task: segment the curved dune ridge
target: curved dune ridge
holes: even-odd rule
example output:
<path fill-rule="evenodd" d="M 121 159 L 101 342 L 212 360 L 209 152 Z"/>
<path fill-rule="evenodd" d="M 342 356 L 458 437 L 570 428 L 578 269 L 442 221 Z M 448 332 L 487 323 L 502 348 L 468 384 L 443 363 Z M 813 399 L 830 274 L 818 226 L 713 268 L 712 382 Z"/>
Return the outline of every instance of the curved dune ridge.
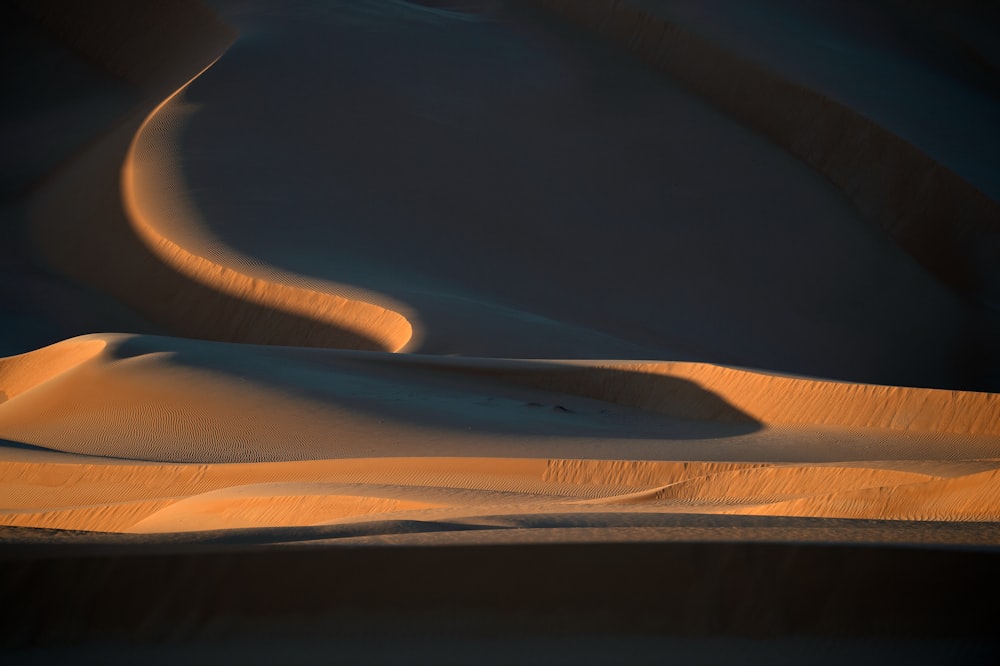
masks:
<path fill-rule="evenodd" d="M 230 341 L 399 351 L 414 334 L 408 319 L 389 308 L 360 301 L 358 293 L 334 284 L 257 267 L 253 275 L 237 253 L 205 244 L 193 216 L 185 217 L 183 184 L 171 160 L 170 145 L 158 140 L 154 129 L 171 128 L 177 114 L 156 114 L 168 108 L 179 88 L 222 55 L 235 39 L 233 30 L 195 0 L 159 5 L 137 5 L 110 0 L 98 6 L 19 2 L 22 10 L 93 63 L 129 83 L 135 96 L 115 111 L 122 119 L 113 128 L 92 128 L 96 139 L 50 174 L 38 191 L 29 195 L 31 254 L 39 254 L 46 265 L 116 297 L 152 322 L 178 334 Z"/>
<path fill-rule="evenodd" d="M 187 83 L 153 110 L 135 134 L 122 169 L 122 195 L 126 213 L 136 233 L 169 267 L 214 290 L 271 309 L 300 315 L 348 332 L 342 340 L 328 340 L 326 346 L 353 347 L 355 340 L 371 340 L 377 348 L 395 352 L 401 349 L 413 338 L 413 326 L 404 316 L 385 307 L 345 296 L 351 290 L 270 269 L 265 272 L 266 277 L 249 275 L 245 270 L 261 267 L 218 244 L 212 244 L 198 227 L 194 209 L 184 201 L 183 179 L 171 153 L 172 141 L 184 114 L 180 99 Z M 312 288 L 297 285 L 293 282 L 310 283 Z"/>

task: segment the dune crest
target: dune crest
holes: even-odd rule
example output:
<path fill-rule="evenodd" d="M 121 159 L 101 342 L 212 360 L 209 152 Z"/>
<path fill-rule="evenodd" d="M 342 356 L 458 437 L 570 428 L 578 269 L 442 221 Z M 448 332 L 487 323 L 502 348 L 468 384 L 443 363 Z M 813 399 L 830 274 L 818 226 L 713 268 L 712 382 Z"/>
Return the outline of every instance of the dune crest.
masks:
<path fill-rule="evenodd" d="M 105 349 L 106 341 L 100 335 L 81 337 L 63 341 L 27 353 L 0 359 L 0 402 L 12 399 L 30 389 L 45 382 L 98 355 Z"/>
<path fill-rule="evenodd" d="M 666 362 L 623 366 L 637 371 L 683 377 L 697 383 L 757 420 L 771 425 L 827 425 L 862 428 L 874 428 L 913 432 L 943 432 L 974 435 L 1000 436 L 1000 394 L 979 392 L 861 384 L 784 376 L 707 364 Z"/>
<path fill-rule="evenodd" d="M 201 238 L 195 233 L 176 233 L 180 229 L 198 231 L 192 220 L 170 220 L 166 214 L 185 210 L 169 207 L 185 199 L 176 172 L 170 172 L 169 134 L 157 137 L 148 129 L 152 122 L 172 119 L 159 114 L 186 84 L 222 55 L 237 38 L 232 28 L 223 24 L 212 11 L 194 1 L 168 5 L 114 5 L 121 22 L 99 23 L 85 5 L 58 7 L 44 3 L 24 8 L 50 31 L 104 69 L 123 79 L 136 95 L 131 104 L 120 107 L 121 121 L 50 174 L 29 200 L 29 234 L 35 250 L 47 266 L 108 293 L 172 333 L 224 341 L 398 351 L 413 337 L 413 328 L 407 318 L 388 307 L 366 302 L 336 285 L 272 271 L 249 275 L 231 251 L 188 241 Z"/>
<path fill-rule="evenodd" d="M 254 486 L 245 486 L 223 489 L 183 499 L 161 508 L 129 526 L 128 531 L 135 533 L 148 533 L 297 525 L 336 521 L 399 511 L 433 508 L 433 503 L 364 494 L 355 495 L 338 493 L 336 488 L 328 488 L 324 485 L 267 483 Z"/>
<path fill-rule="evenodd" d="M 1000 474 L 996 468 L 975 474 L 943 479 L 930 478 L 925 481 L 899 484 L 880 484 L 792 499 L 778 500 L 761 505 L 740 507 L 726 512 L 737 514 L 819 516 L 827 518 L 876 519 L 888 517 L 903 520 L 928 521 L 936 520 L 993 521 L 1000 519 Z"/>
<path fill-rule="evenodd" d="M 514 443 L 540 457 L 571 457 L 574 450 L 594 455 L 601 440 L 619 441 L 632 460 L 711 452 L 711 460 L 752 461 L 769 437 L 817 439 L 824 432 L 846 432 L 844 441 L 866 441 L 886 453 L 898 439 L 919 434 L 925 458 L 992 457 L 1000 430 L 1000 395 L 995 394 L 847 383 L 784 376 L 708 364 L 671 362 L 533 361 L 437 357 L 343 350 L 281 348 L 107 333 L 76 339 L 3 362 L 4 391 L 22 396 L 0 406 L 0 438 L 66 453 L 147 461 L 217 463 L 411 455 L 492 455 L 500 457 Z M 839 444 L 822 455 L 874 456 Z M 707 438 L 716 442 L 710 449 L 698 449 L 697 441 Z M 964 439 L 961 450 L 949 450 L 949 441 Z M 665 448 L 656 441 L 688 442 Z M 24 390 L 54 376 L 31 392 Z"/>
<path fill-rule="evenodd" d="M 170 151 L 170 140 L 184 111 L 172 108 L 190 81 L 153 109 L 134 136 L 122 169 L 121 183 L 124 208 L 133 230 L 146 245 L 167 265 L 187 277 L 216 291 L 255 304 L 315 320 L 332 328 L 347 331 L 342 340 L 332 342 L 329 346 L 372 348 L 395 352 L 403 348 L 413 336 L 413 327 L 404 316 L 385 307 L 332 293 L 289 284 L 281 278 L 295 280 L 294 276 L 271 275 L 268 279 L 250 275 L 240 269 L 241 258 L 225 248 L 209 246 L 197 227 L 196 214 L 184 199 L 182 177 Z"/>
<path fill-rule="evenodd" d="M 811 425 L 883 429 L 896 431 L 1000 436 L 1000 394 L 982 392 L 868 384 L 789 376 L 707 363 L 683 362 L 580 361 L 550 362 L 429 359 L 419 357 L 385 360 L 399 363 L 429 365 L 441 372 L 475 375 L 487 373 L 497 380 L 606 401 L 684 419 L 788 426 Z"/>
<path fill-rule="evenodd" d="M 81 465 L 40 462 L 12 463 L 0 472 L 4 484 L 0 497 L 8 508 L 0 513 L 0 525 L 140 533 L 160 533 L 242 528 L 329 526 L 375 520 L 462 521 L 498 529 L 510 528 L 535 516 L 566 516 L 555 524 L 573 525 L 574 516 L 586 511 L 594 525 L 623 521 L 621 527 L 642 525 L 640 514 L 733 514 L 775 516 L 979 521 L 1000 519 L 1000 496 L 997 461 L 938 466 L 933 470 L 887 468 L 878 462 L 821 464 L 778 462 L 743 463 L 459 457 L 391 458 L 217 465 L 166 465 L 113 462 Z M 24 489 L 43 486 L 49 490 L 29 495 Z M 98 491 L 112 484 L 117 494 L 111 496 Z"/>

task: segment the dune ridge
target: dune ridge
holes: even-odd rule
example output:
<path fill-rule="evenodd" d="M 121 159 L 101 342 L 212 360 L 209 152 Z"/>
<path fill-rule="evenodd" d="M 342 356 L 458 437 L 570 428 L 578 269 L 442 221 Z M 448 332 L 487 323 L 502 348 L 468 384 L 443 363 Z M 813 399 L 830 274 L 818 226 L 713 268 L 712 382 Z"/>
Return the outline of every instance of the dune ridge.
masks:
<path fill-rule="evenodd" d="M 151 203 L 166 196 L 154 186 L 167 157 L 136 148 L 155 144 L 148 126 L 183 87 L 225 52 L 237 36 L 208 9 L 195 2 L 141 7 L 117 0 L 103 0 L 101 7 L 90 11 L 83 5 L 63 9 L 45 2 L 21 8 L 70 45 L 135 87 L 143 100 L 135 107 L 121 109 L 122 121 L 55 171 L 30 197 L 28 209 L 32 247 L 46 265 L 114 296 L 169 331 L 194 337 L 240 342 L 388 350 L 399 351 L 414 334 L 408 319 L 390 309 L 336 294 L 336 285 L 305 280 L 306 287 L 281 283 L 272 273 L 265 278 L 248 276 L 236 267 L 214 262 L 164 236 L 150 220 L 165 224 Z M 94 16 L 112 15 L 118 17 L 93 34 Z M 126 28 L 135 30 L 122 41 L 113 37 Z M 186 49 L 175 48 L 183 33 Z M 136 195 L 156 191 L 148 201 Z M 171 204 L 183 197 L 177 192 Z"/>
<path fill-rule="evenodd" d="M 885 516 L 900 520 L 928 521 L 947 515 L 949 520 L 995 521 L 999 518 L 997 508 L 1000 504 L 1000 471 L 994 469 L 960 478 L 933 479 L 912 483 L 874 485 L 804 498 L 782 499 L 751 508 L 742 507 L 726 511 L 733 513 L 761 515 L 776 515 L 821 516 L 838 518 L 875 519 Z"/>
<path fill-rule="evenodd" d="M 975 435 L 1000 435 L 1000 395 L 993 393 L 871 385 L 782 376 L 707 364 L 683 363 L 657 363 L 622 366 L 636 371 L 684 377 L 695 381 L 761 422 L 776 425 L 801 425 L 806 424 L 888 429 L 912 432 L 945 432 Z"/>
<path fill-rule="evenodd" d="M 336 287 L 327 283 L 322 285 L 325 289 L 311 289 L 291 284 L 296 278 L 271 270 L 266 278 L 252 276 L 245 272 L 242 258 L 221 247 L 208 245 L 197 227 L 196 214 L 183 202 L 183 179 L 170 157 L 170 142 L 178 121 L 178 111 L 171 109 L 196 76 L 156 107 L 147 117 L 135 134 L 122 168 L 122 195 L 126 214 L 135 232 L 166 265 L 195 281 L 217 291 L 274 311 L 285 311 L 329 325 L 330 330 L 343 330 L 348 333 L 341 339 L 324 340 L 324 346 L 369 348 L 399 351 L 412 339 L 413 329 L 409 321 L 397 312 L 378 305 L 331 292 Z M 356 344 L 358 340 L 370 341 L 372 346 Z"/>
<path fill-rule="evenodd" d="M 121 334 L 97 334 L 67 341 L 0 362 L 0 379 L 12 388 L 0 410 L 0 437 L 62 451 L 138 459 L 211 462 L 351 457 L 374 432 L 416 443 L 444 428 L 445 432 L 471 428 L 497 433 L 538 432 L 648 436 L 696 426 L 721 435 L 753 432 L 759 428 L 845 428 L 874 433 L 973 438 L 987 443 L 1000 436 L 1000 395 L 988 393 L 870 385 L 791 377 L 701 363 L 661 362 L 533 361 L 434 357 L 351 351 L 257 347 L 228 348 L 224 344 Z M 408 407 L 402 396 L 420 397 L 419 407 Z M 628 421 L 631 412 L 647 415 L 637 422 Z M 407 431 L 405 423 L 422 425 L 417 431 Z M 245 404 L 258 405 L 252 413 L 246 413 Z"/>
<path fill-rule="evenodd" d="M 718 44 L 670 19 L 657 3 L 640 0 L 534 0 L 535 4 L 613 39 L 773 141 L 833 182 L 869 221 L 881 228 L 928 270 L 945 283 L 995 309 L 1000 302 L 1000 284 L 994 255 L 1000 233 L 1000 204 L 916 146 L 852 108 L 815 89 L 788 80 L 746 56 Z"/>
<path fill-rule="evenodd" d="M 784 375 L 707 363 L 661 361 L 651 362 L 610 361 L 553 361 L 547 362 L 432 359 L 417 356 L 409 359 L 383 359 L 386 363 L 417 364 L 468 375 L 491 374 L 495 379 L 603 400 L 686 419 L 759 422 L 770 425 L 816 425 L 996 436 L 1000 435 L 1000 394 L 982 392 L 864 384 Z"/>
<path fill-rule="evenodd" d="M 936 474 L 863 465 L 770 463 L 642 462 L 643 476 L 622 476 L 620 470 L 636 461 L 585 461 L 591 474 L 552 474 L 552 470 L 578 469 L 580 460 L 473 458 L 354 460 L 200 466 L 113 464 L 87 464 L 84 482 L 79 465 L 24 462 L 3 469 L 5 507 L 0 516 L 2 526 L 136 533 L 202 531 L 221 529 L 332 525 L 368 520 L 468 521 L 502 527 L 502 516 L 575 515 L 585 508 L 598 526 L 604 513 L 620 523 L 622 511 L 633 513 L 737 514 L 770 516 L 974 522 L 1000 520 L 999 462 L 981 462 L 985 470 L 953 474 L 946 469 Z M 17 491 L 35 485 L 47 485 L 54 493 L 25 496 Z M 100 485 L 113 483 L 118 495 L 113 498 L 94 493 Z"/>
<path fill-rule="evenodd" d="M 61 342 L 23 354 L 0 359 L 0 402 L 12 399 L 27 390 L 39 385 L 97 355 L 104 349 L 105 341 L 99 338 L 86 337 Z"/>

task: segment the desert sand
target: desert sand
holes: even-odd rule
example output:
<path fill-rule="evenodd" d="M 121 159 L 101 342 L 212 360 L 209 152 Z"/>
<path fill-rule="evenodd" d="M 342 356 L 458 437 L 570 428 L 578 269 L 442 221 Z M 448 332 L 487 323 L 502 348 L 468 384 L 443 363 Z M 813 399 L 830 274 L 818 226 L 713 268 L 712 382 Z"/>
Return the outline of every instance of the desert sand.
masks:
<path fill-rule="evenodd" d="M 254 0 L 71 3 L 17 2 L 3 10 L 11 50 L 4 172 L 4 288 L 0 293 L 0 572 L 4 659 L 164 663 L 664 663 L 992 662 L 1000 579 L 1000 235 L 1000 16 L 970 4 L 640 0 L 406 2 L 399 0 L 272 3 Z"/>

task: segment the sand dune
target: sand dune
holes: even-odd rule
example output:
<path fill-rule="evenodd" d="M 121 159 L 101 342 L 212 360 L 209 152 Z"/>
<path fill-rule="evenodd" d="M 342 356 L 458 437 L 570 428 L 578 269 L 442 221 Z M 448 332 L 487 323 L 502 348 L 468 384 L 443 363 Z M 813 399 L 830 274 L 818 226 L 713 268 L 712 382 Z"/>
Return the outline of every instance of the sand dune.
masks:
<path fill-rule="evenodd" d="M 412 338 L 412 327 L 404 317 L 393 311 L 365 301 L 344 297 L 344 289 L 317 281 L 311 288 L 295 285 L 303 278 L 271 272 L 256 278 L 245 273 L 247 261 L 204 237 L 195 221 L 198 215 L 184 200 L 184 184 L 178 166 L 172 163 L 170 152 L 177 131 L 179 98 L 187 84 L 153 110 L 136 133 L 122 168 L 122 194 L 126 214 L 136 234 L 170 268 L 213 291 L 232 296 L 242 302 L 250 302 L 269 310 L 290 312 L 302 318 L 329 324 L 332 329 L 346 331 L 342 339 L 327 340 L 326 344 L 338 347 L 372 347 L 393 351 L 401 349 Z"/>
<path fill-rule="evenodd" d="M 478 434 L 648 439 L 732 438 L 782 426 L 809 426 L 870 433 L 875 438 L 922 436 L 938 457 L 945 455 L 945 444 L 959 436 L 967 444 L 954 455 L 986 451 L 1000 435 L 996 394 L 863 385 L 778 376 L 706 364 L 537 361 L 457 359 L 270 347 L 230 347 L 223 344 L 154 337 L 104 334 L 72 340 L 0 362 L 0 377 L 18 392 L 0 405 L 0 435 L 19 442 L 71 452 L 145 460 L 212 462 L 344 457 L 364 446 L 370 451 L 401 451 L 405 441 L 419 442 L 437 431 L 471 430 Z M 378 432 L 391 433 L 393 443 L 379 442 Z"/>
<path fill-rule="evenodd" d="M 484 635 L 524 641 L 570 637 L 833 637 L 839 661 L 862 654 L 861 639 L 886 638 L 888 651 L 929 660 L 914 639 L 987 649 L 995 621 L 973 611 L 971 588 L 995 592 L 1000 527 L 1000 320 L 996 313 L 1000 211 L 995 184 L 997 84 L 989 12 L 912 3 L 820 3 L 651 0 L 556 2 L 232 1 L 143 4 L 105 0 L 95 3 L 19 2 L 6 9 L 38 64 L 15 66 L 23 109 L 59 107 L 29 123 L 16 108 L 9 133 L 52 134 L 8 188 L 0 344 L 24 352 L 0 358 L 0 531 L 1 647 L 43 647 L 12 655 L 43 660 L 65 646 L 107 657 L 154 640 L 185 653 L 215 639 L 230 656 L 313 640 L 387 634 L 404 643 L 427 630 L 434 647 L 462 635 L 479 651 Z M 605 661 L 576 644 L 546 662 Z M 778 643 L 776 653 L 815 656 L 823 650 Z M 43 91 L 69 72 L 77 83 L 55 96 Z M 67 128 L 53 128 L 73 109 L 92 109 Z"/>
<path fill-rule="evenodd" d="M 122 23 L 134 25 L 138 34 L 153 36 L 129 41 L 115 51 L 93 37 L 87 12 L 46 9 L 45 4 L 25 9 L 90 57 L 136 86 L 143 102 L 120 110 L 125 119 L 51 176 L 43 187 L 29 197 L 30 236 L 43 260 L 79 280 L 110 292 L 150 319 L 190 335 L 236 341 L 396 350 L 409 340 L 412 330 L 406 319 L 389 310 L 340 296 L 335 285 L 308 279 L 305 287 L 282 283 L 281 278 L 260 279 L 241 272 L 238 265 L 223 266 L 203 256 L 205 248 L 194 242 L 187 248 L 159 232 L 153 222 L 178 212 L 176 199 L 139 196 L 145 182 L 154 179 L 169 192 L 169 162 L 149 156 L 148 146 L 157 142 L 157 131 L 143 131 L 157 118 L 162 131 L 162 111 L 190 78 L 217 59 L 233 39 L 231 30 L 222 24 L 205 22 L 205 9 L 195 3 L 158 8 L 121 8 L 112 0 L 103 11 L 124 11 Z M 164 38 L 163 23 L 189 36 L 188 48 L 179 54 Z M 173 229 L 184 228 L 183 216 L 171 218 Z"/>
<path fill-rule="evenodd" d="M 568 483 L 548 475 L 549 469 L 573 461 L 468 458 L 384 459 L 376 466 L 358 460 L 328 461 L 310 466 L 257 463 L 246 469 L 215 471 L 158 465 L 88 465 L 86 473 L 115 486 L 115 498 L 94 492 L 97 481 L 69 484 L 79 465 L 32 462 L 13 464 L 5 474 L 5 510 L 0 517 L 0 525 L 112 532 L 181 532 L 226 529 L 331 525 L 367 520 L 456 521 L 494 523 L 499 516 L 547 515 L 552 527 L 571 526 L 582 509 L 590 515 L 590 527 L 619 522 L 622 514 L 724 514 L 938 521 L 997 521 L 1000 510 L 996 479 L 1000 462 L 981 462 L 987 470 L 958 476 L 891 470 L 861 463 L 812 465 L 803 463 L 656 463 L 659 476 L 654 483 L 631 480 Z M 52 497 L 40 497 L 29 489 L 42 483 L 57 489 Z M 598 461 L 606 469 L 624 461 Z M 530 541 L 534 530 L 527 530 L 520 538 Z M 617 525 L 624 536 L 628 525 Z"/>
<path fill-rule="evenodd" d="M 332 3 L 304 24 L 295 18 L 235 9 L 231 19 L 248 32 L 270 37 L 240 42 L 185 90 L 183 125 L 175 140 L 158 143 L 158 154 L 184 173 L 187 234 L 195 225 L 202 237 L 258 262 L 255 271 L 311 275 L 380 295 L 420 331 L 408 352 L 515 358 L 618 358 L 709 361 L 870 383 L 991 390 L 989 316 L 938 282 L 854 211 L 848 186 L 840 190 L 795 158 L 679 86 L 609 46 L 512 6 L 499 13 L 428 12 L 410 3 Z M 331 94 L 314 96 L 316 71 L 323 71 Z M 266 89 L 281 89 L 282 96 L 244 104 Z M 179 189 L 166 178 L 156 196 L 175 196 Z M 287 107 L 303 109 L 292 124 Z"/>
<path fill-rule="evenodd" d="M 885 230 L 927 268 L 948 283 L 996 306 L 1000 287 L 995 268 L 1000 236 L 1000 193 L 981 147 L 1000 145 L 992 120 L 996 101 L 971 85 L 963 90 L 928 66 L 924 68 L 878 43 L 866 43 L 863 26 L 895 21 L 901 30 L 921 12 L 866 11 L 863 7 L 851 7 L 838 16 L 835 8 L 812 2 L 796 8 L 780 0 L 747 5 L 723 0 L 706 3 L 571 1 L 556 0 L 539 2 L 619 41 L 778 143 L 835 183 L 868 219 Z M 879 94 L 874 72 L 896 76 L 897 99 L 895 103 Z M 925 8 L 926 20 L 940 30 L 949 10 Z M 826 52 L 798 36 L 793 27 L 814 33 L 819 44 L 840 44 Z M 933 94 L 948 100 L 948 115 L 934 116 Z M 766 17 L 772 12 L 784 12 L 785 30 L 776 30 Z M 854 50 L 868 59 L 870 69 L 862 75 L 853 63 Z M 918 94 L 927 100 L 927 106 L 905 102 Z M 944 124 L 952 121 L 966 126 L 957 130 Z M 851 12 L 859 25 L 847 25 Z"/>
<path fill-rule="evenodd" d="M 737 512 L 764 515 L 911 518 L 926 520 L 996 520 L 1000 509 L 995 472 L 1000 465 L 1000 425 L 995 394 L 869 386 L 784 377 L 704 364 L 476 360 L 269 347 L 231 347 L 218 343 L 120 335 L 102 335 L 73 340 L 0 362 L 0 381 L 16 390 L 0 407 L 0 438 L 8 441 L 6 478 L 4 524 L 28 527 L 149 532 L 327 524 L 378 514 L 431 520 L 511 512 L 525 514 L 628 505 L 630 511 Z M 122 461 L 107 465 L 94 455 Z"/>

